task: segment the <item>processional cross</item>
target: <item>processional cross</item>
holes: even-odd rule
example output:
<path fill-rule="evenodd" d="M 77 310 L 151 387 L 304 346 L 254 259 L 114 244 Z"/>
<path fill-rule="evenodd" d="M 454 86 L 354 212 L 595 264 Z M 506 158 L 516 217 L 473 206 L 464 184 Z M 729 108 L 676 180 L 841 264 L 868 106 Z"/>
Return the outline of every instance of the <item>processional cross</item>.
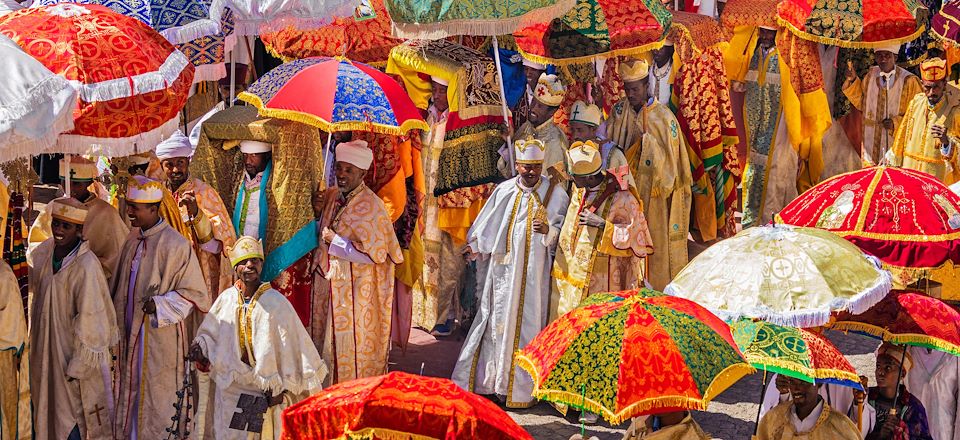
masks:
<path fill-rule="evenodd" d="M 261 432 L 264 420 L 264 415 L 268 408 L 268 399 L 262 395 L 259 396 L 247 394 L 241 394 L 238 400 L 237 408 L 240 410 L 234 414 L 229 425 L 230 429 L 259 433 Z"/>

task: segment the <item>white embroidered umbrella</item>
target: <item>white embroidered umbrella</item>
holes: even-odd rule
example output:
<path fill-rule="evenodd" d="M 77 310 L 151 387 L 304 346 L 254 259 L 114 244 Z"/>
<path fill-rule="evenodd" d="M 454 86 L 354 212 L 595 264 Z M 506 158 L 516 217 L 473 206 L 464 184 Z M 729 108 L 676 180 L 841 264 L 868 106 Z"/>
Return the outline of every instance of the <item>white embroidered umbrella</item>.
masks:
<path fill-rule="evenodd" d="M 235 32 L 239 35 L 256 35 L 264 32 L 277 31 L 289 26 L 304 30 L 311 30 L 332 22 L 335 18 L 352 16 L 360 1 L 356 0 L 214 0 L 210 9 L 229 7 L 234 13 Z"/>
<path fill-rule="evenodd" d="M 72 111 L 76 105 L 76 91 L 65 78 L 55 74 L 38 61 L 21 50 L 19 46 L 7 37 L 0 35 L 0 59 L 5 60 L 0 65 L 0 145 L 0 163 L 49 151 L 55 144 L 60 133 L 73 129 L 74 124 Z"/>

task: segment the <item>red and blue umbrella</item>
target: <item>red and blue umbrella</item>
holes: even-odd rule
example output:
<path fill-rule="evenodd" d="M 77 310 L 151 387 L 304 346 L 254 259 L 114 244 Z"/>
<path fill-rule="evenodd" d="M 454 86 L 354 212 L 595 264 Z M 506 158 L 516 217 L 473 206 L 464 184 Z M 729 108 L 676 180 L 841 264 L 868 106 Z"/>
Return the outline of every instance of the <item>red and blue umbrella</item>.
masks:
<path fill-rule="evenodd" d="M 315 126 L 326 132 L 347 131 L 367 131 L 395 135 L 402 135 L 413 129 L 428 130 L 429 128 L 416 107 L 401 85 L 384 73 L 370 66 L 340 58 L 315 57 L 291 61 L 271 70 L 237 97 L 258 108 L 260 115 L 296 121 Z"/>

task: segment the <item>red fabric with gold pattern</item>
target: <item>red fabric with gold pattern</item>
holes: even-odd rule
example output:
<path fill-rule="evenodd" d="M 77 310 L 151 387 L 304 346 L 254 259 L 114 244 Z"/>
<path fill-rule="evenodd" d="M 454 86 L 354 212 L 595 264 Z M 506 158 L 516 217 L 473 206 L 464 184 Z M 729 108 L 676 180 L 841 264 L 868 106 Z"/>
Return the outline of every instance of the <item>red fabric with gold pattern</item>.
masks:
<path fill-rule="evenodd" d="M 944 302 L 918 292 L 904 291 L 893 291 L 880 302 L 862 314 L 854 315 L 848 312 L 836 313 L 830 327 L 834 329 L 864 332 L 881 338 L 890 343 L 920 346 L 947 352 L 955 356 L 960 356 L 960 313 Z"/>
<path fill-rule="evenodd" d="M 397 145 L 400 140 L 399 136 L 362 131 L 353 131 L 353 140 L 362 140 L 367 142 L 368 146 L 373 152 L 375 160 L 371 164 L 364 177 L 364 182 L 375 194 L 394 177 L 400 170 L 401 166 L 397 149 Z"/>
<path fill-rule="evenodd" d="M 295 59 L 323 56 L 333 57 L 344 56 L 352 60 L 374 65 L 383 65 L 389 58 L 390 50 L 404 41 L 391 37 L 391 20 L 382 0 L 371 0 L 371 4 L 377 15 L 373 18 L 358 21 L 355 17 L 338 17 L 332 24 L 316 29 L 305 31 L 291 27 L 275 32 L 261 34 L 260 37 L 269 51 L 286 62 Z"/>
<path fill-rule="evenodd" d="M 154 130 L 175 117 L 186 102 L 193 78 L 194 68 L 188 61 L 175 77 L 142 79 L 136 76 L 160 72 L 167 75 L 161 67 L 182 55 L 162 36 L 139 20 L 119 14 L 99 5 L 57 5 L 23 9 L 0 17 L 0 33 L 12 39 L 23 49 L 55 73 L 82 84 L 78 108 L 74 111 L 75 128 L 70 134 L 102 138 L 124 138 Z M 85 92 L 88 87 L 96 91 Z"/>
<path fill-rule="evenodd" d="M 720 17 L 720 21 L 726 31 L 731 31 L 738 26 L 746 26 L 757 27 L 761 26 L 770 27 L 777 27 L 776 15 L 777 7 L 781 0 L 727 0 Z"/>
<path fill-rule="evenodd" d="M 533 438 L 496 405 L 482 397 L 465 391 L 447 379 L 420 376 L 399 372 L 392 372 L 385 375 L 344 382 L 325 389 L 321 392 L 286 409 L 283 413 L 282 440 L 301 440 L 351 438 L 384 438 L 512 440 Z"/>
<path fill-rule="evenodd" d="M 827 229 L 851 241 L 867 253 L 877 257 L 886 264 L 899 268 L 929 269 L 939 267 L 949 261 L 960 265 L 960 198 L 936 178 L 924 173 L 902 168 L 872 167 L 837 176 L 820 183 L 801 195 L 785 207 L 774 219 L 779 223 Z"/>
<path fill-rule="evenodd" d="M 271 282 L 273 288 L 282 293 L 295 309 L 305 328 L 310 329 L 313 300 L 313 274 L 311 270 L 311 264 L 314 252 L 310 252 L 295 263 L 284 270 Z"/>
<path fill-rule="evenodd" d="M 914 39 L 926 28 L 919 18 L 926 11 L 921 2 L 913 0 L 840 0 L 824 1 L 802 0 L 785 0 L 778 4 L 778 20 L 794 33 L 802 38 L 819 43 L 858 48 L 875 47 L 886 44 L 906 42 Z"/>

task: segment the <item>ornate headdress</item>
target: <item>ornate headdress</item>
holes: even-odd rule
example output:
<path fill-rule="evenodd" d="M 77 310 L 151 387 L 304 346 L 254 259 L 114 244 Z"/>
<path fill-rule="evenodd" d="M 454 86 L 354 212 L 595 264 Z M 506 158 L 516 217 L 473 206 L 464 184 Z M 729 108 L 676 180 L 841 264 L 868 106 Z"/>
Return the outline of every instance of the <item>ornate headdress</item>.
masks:
<path fill-rule="evenodd" d="M 538 83 L 534 91 L 534 98 L 538 101 L 546 105 L 553 107 L 559 106 L 563 101 L 566 91 L 560 79 L 557 75 L 551 75 L 544 73 L 539 76 Z"/>
<path fill-rule="evenodd" d="M 518 140 L 514 142 L 514 144 L 516 155 L 515 162 L 519 164 L 539 164 L 543 163 L 545 156 L 545 144 L 539 140 L 530 138 L 526 140 Z"/>
<path fill-rule="evenodd" d="M 649 74 L 649 65 L 647 61 L 642 59 L 631 61 L 627 61 L 620 63 L 619 72 L 622 78 L 623 82 L 633 82 L 645 79 Z"/>
<path fill-rule="evenodd" d="M 127 202 L 140 203 L 158 203 L 162 201 L 163 197 L 163 183 L 138 175 L 131 178 L 127 185 L 126 198 Z"/>
<path fill-rule="evenodd" d="M 924 81 L 939 81 L 944 79 L 947 74 L 946 61 L 940 58 L 934 58 L 924 61 L 920 66 L 920 70 L 921 76 Z"/>
<path fill-rule="evenodd" d="M 51 202 L 51 214 L 53 218 L 63 221 L 79 225 L 83 225 L 85 221 L 88 211 L 86 207 L 78 201 L 69 197 L 62 197 Z"/>
<path fill-rule="evenodd" d="M 602 160 L 600 152 L 596 144 L 592 141 L 578 142 L 573 143 L 567 153 L 569 161 L 571 174 L 578 176 L 590 176 L 595 174 L 601 170 L 602 164 Z"/>
<path fill-rule="evenodd" d="M 242 236 L 236 241 L 234 246 L 227 249 L 228 254 L 232 266 L 236 266 L 243 261 L 248 259 L 255 258 L 264 259 L 264 254 L 262 245 L 260 241 L 250 236 Z"/>

